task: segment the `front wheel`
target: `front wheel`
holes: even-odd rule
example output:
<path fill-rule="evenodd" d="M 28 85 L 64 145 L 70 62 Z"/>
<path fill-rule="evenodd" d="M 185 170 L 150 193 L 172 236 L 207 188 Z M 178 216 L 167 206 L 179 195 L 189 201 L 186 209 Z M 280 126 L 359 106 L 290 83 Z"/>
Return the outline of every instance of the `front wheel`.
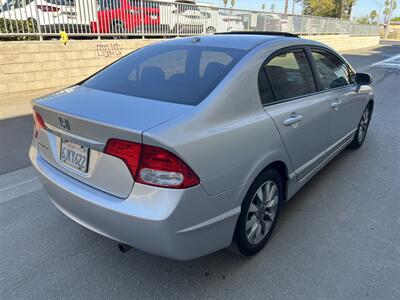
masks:
<path fill-rule="evenodd" d="M 352 149 L 357 149 L 361 147 L 365 140 L 372 114 L 372 105 L 368 104 L 364 111 L 360 121 L 356 132 L 354 137 L 352 141 L 349 145 L 348 147 Z"/>
<path fill-rule="evenodd" d="M 268 169 L 259 175 L 250 188 L 242 204 L 241 213 L 238 220 L 235 231 L 235 239 L 236 245 L 240 253 L 246 256 L 250 256 L 255 254 L 263 248 L 269 239 L 272 233 L 277 221 L 283 199 L 283 185 L 281 177 L 275 169 Z"/>

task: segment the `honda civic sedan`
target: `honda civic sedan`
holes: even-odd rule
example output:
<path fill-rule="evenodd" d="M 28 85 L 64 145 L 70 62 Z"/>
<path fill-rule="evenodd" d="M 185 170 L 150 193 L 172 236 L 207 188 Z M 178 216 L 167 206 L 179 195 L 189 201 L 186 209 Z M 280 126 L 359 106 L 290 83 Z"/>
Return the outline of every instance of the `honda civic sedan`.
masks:
<path fill-rule="evenodd" d="M 343 57 L 325 45 L 289 34 L 254 34 L 236 33 L 176 39 L 148 46 L 133 52 L 80 83 L 57 93 L 33 101 L 35 128 L 30 158 L 55 206 L 74 221 L 96 232 L 119 242 L 122 249 L 127 249 L 128 245 L 150 253 L 178 260 L 193 259 L 233 245 L 242 255 L 250 256 L 261 250 L 269 239 L 277 222 L 283 203 L 288 200 L 327 163 L 345 148 L 358 149 L 365 140 L 374 105 L 370 75 L 357 73 Z"/>

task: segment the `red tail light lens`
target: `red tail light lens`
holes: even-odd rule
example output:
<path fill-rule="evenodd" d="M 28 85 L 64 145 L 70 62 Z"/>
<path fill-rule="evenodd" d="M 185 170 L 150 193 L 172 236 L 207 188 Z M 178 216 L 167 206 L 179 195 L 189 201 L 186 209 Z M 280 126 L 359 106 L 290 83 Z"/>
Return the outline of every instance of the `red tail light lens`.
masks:
<path fill-rule="evenodd" d="M 105 153 L 119 158 L 123 160 L 128 167 L 133 177 L 135 178 L 139 164 L 142 145 L 137 143 L 114 139 L 108 141 L 105 149 Z"/>
<path fill-rule="evenodd" d="M 46 5 L 38 5 L 37 7 L 44 12 L 57 12 L 61 9 L 60 8 L 52 6 Z"/>
<path fill-rule="evenodd" d="M 107 154 L 115 156 L 121 159 L 125 162 L 136 182 L 138 182 L 149 185 L 169 188 L 182 189 L 191 187 L 200 183 L 199 179 L 192 169 L 175 155 L 164 149 L 157 147 L 147 145 L 143 145 L 126 141 L 112 139 L 108 141 L 105 151 Z"/>
<path fill-rule="evenodd" d="M 45 124 L 43 119 L 39 113 L 38 112 L 34 112 L 33 114 L 34 122 L 34 135 L 37 139 L 40 128 L 41 129 L 45 129 Z"/>

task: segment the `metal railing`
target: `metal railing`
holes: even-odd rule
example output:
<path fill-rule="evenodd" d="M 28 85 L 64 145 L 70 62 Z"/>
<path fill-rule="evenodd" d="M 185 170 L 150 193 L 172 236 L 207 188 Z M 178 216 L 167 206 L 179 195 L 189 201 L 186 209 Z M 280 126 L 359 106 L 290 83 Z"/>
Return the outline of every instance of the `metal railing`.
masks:
<path fill-rule="evenodd" d="M 367 25 L 355 24 L 347 20 L 320 17 L 284 14 L 236 9 L 231 9 L 197 4 L 187 0 L 166 0 L 162 1 L 134 0 L 0 0 L 0 36 L 33 36 L 42 37 L 59 35 L 61 31 L 67 32 L 70 36 L 113 37 L 128 37 L 177 36 L 207 34 L 232 31 L 282 31 L 304 35 L 337 34 L 362 35 L 379 35 L 379 27 L 375 25 Z"/>

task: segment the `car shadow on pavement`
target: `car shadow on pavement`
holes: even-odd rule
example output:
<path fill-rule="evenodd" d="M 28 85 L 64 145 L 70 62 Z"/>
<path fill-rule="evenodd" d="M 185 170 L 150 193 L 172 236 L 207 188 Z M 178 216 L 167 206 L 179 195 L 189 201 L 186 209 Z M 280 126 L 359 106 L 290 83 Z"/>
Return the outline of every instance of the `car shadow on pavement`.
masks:
<path fill-rule="evenodd" d="M 328 213 L 334 215 L 336 210 L 340 210 L 330 196 L 332 192 L 328 187 L 331 183 L 332 177 L 339 176 L 351 162 L 356 154 L 349 150 L 344 150 L 300 190 L 285 206 L 277 227 L 271 239 L 265 248 L 257 255 L 253 257 L 244 257 L 225 249 L 198 259 L 182 262 L 159 257 L 133 249 L 126 253 L 119 252 L 116 242 L 84 229 L 79 225 L 58 214 L 54 213 L 53 224 L 53 230 L 65 229 L 68 233 L 67 239 L 71 239 L 63 251 L 65 258 L 77 252 L 83 253 L 81 259 L 87 258 L 84 273 L 97 274 L 96 278 L 108 277 L 106 284 L 110 289 L 113 284 L 118 285 L 118 291 L 113 295 L 117 298 L 123 295 L 154 298 L 187 298 L 195 295 L 199 297 L 212 297 L 215 285 L 229 285 L 228 281 L 233 280 L 237 282 L 243 275 L 253 271 L 268 274 L 265 270 L 270 269 L 276 274 L 284 275 L 285 269 L 279 270 L 285 260 L 284 251 L 289 251 L 290 245 L 300 245 L 305 236 L 293 233 L 294 227 L 304 226 L 305 230 L 312 233 L 300 222 L 306 218 L 317 218 Z M 323 195 L 318 194 L 327 188 L 329 193 Z M 266 281 L 275 280 L 264 275 Z M 90 282 L 91 288 L 96 288 L 94 282 Z M 316 192 L 315 185 L 320 187 Z M 293 252 L 298 250 L 294 247 Z"/>
<path fill-rule="evenodd" d="M 29 148 L 32 140 L 33 128 L 33 119 L 31 114 L 5 119 L 0 119 L 0 174 L 4 174 L 10 172 L 29 166 L 30 162 L 28 156 Z"/>

